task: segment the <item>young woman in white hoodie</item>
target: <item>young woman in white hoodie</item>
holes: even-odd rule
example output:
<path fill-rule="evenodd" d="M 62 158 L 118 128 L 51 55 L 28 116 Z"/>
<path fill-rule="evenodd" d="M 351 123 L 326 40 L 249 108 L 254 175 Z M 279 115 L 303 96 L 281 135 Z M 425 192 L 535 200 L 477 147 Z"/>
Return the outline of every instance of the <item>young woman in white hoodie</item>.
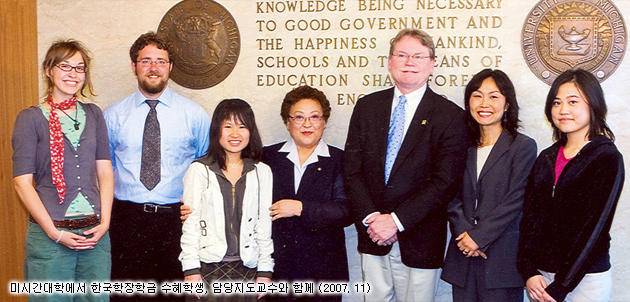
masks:
<path fill-rule="evenodd" d="M 248 103 L 239 99 L 227 99 L 220 102 L 215 109 L 212 119 L 210 133 L 210 144 L 206 155 L 191 164 L 184 178 L 184 204 L 189 206 L 193 212 L 184 223 L 181 242 L 182 252 L 179 258 L 182 264 L 186 282 L 204 282 L 209 294 L 203 300 L 215 301 L 230 298 L 232 302 L 235 296 L 220 296 L 212 295 L 212 282 L 269 282 L 273 269 L 270 208 L 272 197 L 272 172 L 268 166 L 260 162 L 262 155 L 262 142 L 256 125 L 253 111 Z M 236 299 L 242 301 L 255 301 L 257 297 L 253 295 L 242 295 Z M 189 296 L 193 301 L 200 297 Z"/>

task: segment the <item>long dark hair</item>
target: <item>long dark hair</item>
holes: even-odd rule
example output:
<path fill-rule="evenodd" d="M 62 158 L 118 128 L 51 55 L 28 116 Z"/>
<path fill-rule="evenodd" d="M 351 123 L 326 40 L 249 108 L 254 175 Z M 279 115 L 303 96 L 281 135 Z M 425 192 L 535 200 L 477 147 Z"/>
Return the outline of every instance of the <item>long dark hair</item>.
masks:
<path fill-rule="evenodd" d="M 220 139 L 222 131 L 222 125 L 223 121 L 235 119 L 241 122 L 250 132 L 249 144 L 241 151 L 241 158 L 252 158 L 256 164 L 262 159 L 262 153 L 263 147 L 259 132 L 256 125 L 254 113 L 250 105 L 245 100 L 233 98 L 235 99 L 224 99 L 215 108 L 211 121 L 209 146 L 206 154 L 200 161 L 207 163 L 217 162 L 221 169 L 226 169 L 226 152 L 220 144 Z"/>
<path fill-rule="evenodd" d="M 509 132 L 512 136 L 516 136 L 520 127 L 520 121 L 518 117 L 519 113 L 519 109 L 514 86 L 508 76 L 502 70 L 483 69 L 472 78 L 465 88 L 465 93 L 464 100 L 468 126 L 469 130 L 469 137 L 471 146 L 481 146 L 481 136 L 480 127 L 476 120 L 472 117 L 470 110 L 470 98 L 473 92 L 479 89 L 485 79 L 492 78 L 495 82 L 501 94 L 505 97 L 507 109 L 503 114 L 501 121 L 502 128 Z"/>
<path fill-rule="evenodd" d="M 545 114 L 553 129 L 553 138 L 564 146 L 567 141 L 567 135 L 564 133 L 554 124 L 551 111 L 560 86 L 570 82 L 575 84 L 589 106 L 590 116 L 590 123 L 588 139 L 592 140 L 599 135 L 603 135 L 614 142 L 615 136 L 606 123 L 607 107 L 601 85 L 594 75 L 587 71 L 582 69 L 568 70 L 557 77 L 553 83 L 548 93 L 545 105 Z"/>

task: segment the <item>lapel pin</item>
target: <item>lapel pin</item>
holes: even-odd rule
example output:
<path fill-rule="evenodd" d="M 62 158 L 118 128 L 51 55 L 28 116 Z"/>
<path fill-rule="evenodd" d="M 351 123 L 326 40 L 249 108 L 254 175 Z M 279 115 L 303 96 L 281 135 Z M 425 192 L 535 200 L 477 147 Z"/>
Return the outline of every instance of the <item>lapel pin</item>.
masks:
<path fill-rule="evenodd" d="M 422 120 L 421 124 L 424 125 L 427 123 L 427 120 Z"/>
<path fill-rule="evenodd" d="M 323 169 L 320 167 L 318 167 L 317 170 L 320 171 Z"/>

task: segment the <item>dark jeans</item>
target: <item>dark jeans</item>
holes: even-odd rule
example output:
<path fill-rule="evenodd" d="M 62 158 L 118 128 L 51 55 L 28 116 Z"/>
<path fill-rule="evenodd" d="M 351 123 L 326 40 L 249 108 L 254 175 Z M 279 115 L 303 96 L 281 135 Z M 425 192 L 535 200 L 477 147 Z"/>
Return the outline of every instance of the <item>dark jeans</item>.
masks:
<path fill-rule="evenodd" d="M 183 282 L 183 276 L 181 264 L 178 258 L 181 251 L 180 242 L 182 231 L 182 225 L 179 212 L 180 203 L 170 204 L 171 212 L 160 209 L 156 212 L 147 212 L 142 204 L 114 199 L 110 229 L 112 252 L 112 281 L 119 281 L 125 280 L 155 282 L 159 291 L 161 283 L 173 281 Z M 184 295 L 172 295 L 111 295 L 111 301 L 184 301 Z"/>

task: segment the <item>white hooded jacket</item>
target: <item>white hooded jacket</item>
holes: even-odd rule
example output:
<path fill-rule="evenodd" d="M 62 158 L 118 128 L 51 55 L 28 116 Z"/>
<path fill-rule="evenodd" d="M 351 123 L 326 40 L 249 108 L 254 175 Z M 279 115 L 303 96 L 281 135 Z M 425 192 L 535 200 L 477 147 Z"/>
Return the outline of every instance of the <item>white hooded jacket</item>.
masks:
<path fill-rule="evenodd" d="M 205 165 L 198 162 L 193 162 L 184 176 L 184 204 L 190 206 L 193 212 L 183 224 L 183 234 L 181 240 L 182 251 L 179 257 L 184 271 L 201 267 L 200 262 L 211 263 L 221 262 L 227 251 L 227 246 L 223 197 L 216 175 Z M 271 220 L 269 208 L 272 203 L 272 189 L 273 183 L 271 169 L 263 163 L 258 163 L 253 170 L 247 173 L 243 203 L 239 245 L 239 254 L 245 266 L 262 271 L 272 272 L 274 264 L 272 257 L 273 247 L 271 236 Z"/>

